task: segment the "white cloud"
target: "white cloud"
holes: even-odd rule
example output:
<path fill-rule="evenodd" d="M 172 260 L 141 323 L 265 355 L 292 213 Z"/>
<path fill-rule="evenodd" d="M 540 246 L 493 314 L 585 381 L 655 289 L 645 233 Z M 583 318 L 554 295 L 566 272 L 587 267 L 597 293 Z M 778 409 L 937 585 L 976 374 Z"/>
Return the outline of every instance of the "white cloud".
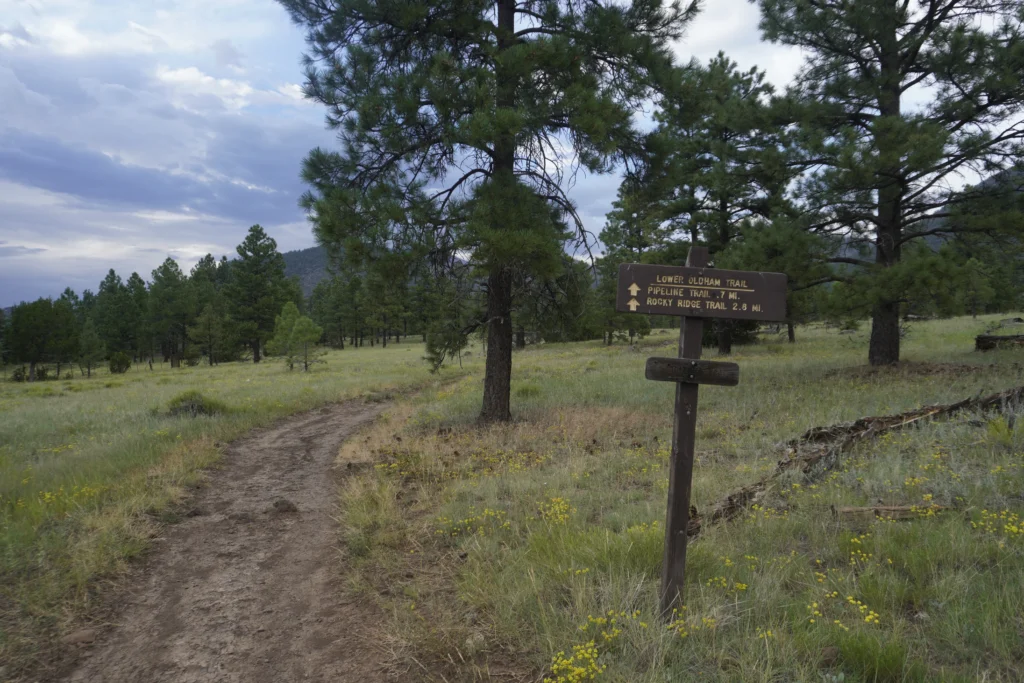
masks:
<path fill-rule="evenodd" d="M 134 212 L 132 215 L 138 218 L 156 223 L 194 221 L 204 218 L 209 219 L 210 217 L 199 214 L 189 212 L 187 208 L 181 212 L 164 211 L 158 210 Z"/>
<path fill-rule="evenodd" d="M 705 4 L 704 8 L 691 25 L 683 39 L 675 45 L 675 54 L 684 62 L 694 57 L 704 64 L 722 50 L 744 69 L 756 66 L 766 71 L 769 81 L 781 89 L 792 81 L 802 62 L 802 53 L 796 48 L 762 42 L 759 28 L 760 12 L 757 5 L 746 0 L 717 0 Z"/>
<path fill-rule="evenodd" d="M 253 87 L 247 82 L 225 78 L 216 78 L 204 73 L 195 67 L 173 69 L 162 65 L 157 68 L 155 76 L 160 81 L 171 86 L 171 92 L 175 95 L 174 104 L 182 108 L 190 109 L 189 98 L 199 95 L 208 95 L 219 99 L 227 108 L 237 110 L 248 106 L 255 91 Z"/>

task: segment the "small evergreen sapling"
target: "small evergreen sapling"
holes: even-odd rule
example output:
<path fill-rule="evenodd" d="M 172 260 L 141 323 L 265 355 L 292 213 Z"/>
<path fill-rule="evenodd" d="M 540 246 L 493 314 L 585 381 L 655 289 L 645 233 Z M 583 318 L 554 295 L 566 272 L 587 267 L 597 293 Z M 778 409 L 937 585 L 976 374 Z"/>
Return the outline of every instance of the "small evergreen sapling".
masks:
<path fill-rule="evenodd" d="M 301 315 L 294 303 L 288 302 L 276 318 L 275 331 L 274 336 L 267 342 L 267 349 L 271 354 L 282 356 L 289 370 L 292 370 L 297 363 L 302 363 L 304 371 L 308 371 L 311 363 L 324 362 L 321 358 L 326 352 L 317 346 L 323 334 L 323 328 L 315 324 L 310 318 Z"/>

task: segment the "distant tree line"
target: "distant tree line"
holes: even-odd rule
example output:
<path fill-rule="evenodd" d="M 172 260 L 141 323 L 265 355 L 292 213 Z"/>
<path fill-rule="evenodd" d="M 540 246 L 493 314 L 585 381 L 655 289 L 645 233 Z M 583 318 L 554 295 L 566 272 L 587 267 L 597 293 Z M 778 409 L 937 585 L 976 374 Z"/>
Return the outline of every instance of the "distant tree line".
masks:
<path fill-rule="evenodd" d="M 154 270 L 148 283 L 135 272 L 125 280 L 111 268 L 95 292 L 87 289 L 80 295 L 68 288 L 57 299 L 43 298 L 14 306 L 6 320 L 0 317 L 0 349 L 4 363 L 19 366 L 14 377 L 31 381 L 48 377 L 51 370 L 59 377 L 75 368 L 88 377 L 99 364 L 110 361 L 111 371 L 124 371 L 132 363 L 167 362 L 173 367 L 198 364 L 204 357 L 209 364 L 246 359 L 259 362 L 284 304 L 290 302 L 302 306 L 302 295 L 296 282 L 285 277 L 284 262 L 275 242 L 256 224 L 237 248 L 237 259 L 206 255 L 186 274 L 171 257 Z"/>

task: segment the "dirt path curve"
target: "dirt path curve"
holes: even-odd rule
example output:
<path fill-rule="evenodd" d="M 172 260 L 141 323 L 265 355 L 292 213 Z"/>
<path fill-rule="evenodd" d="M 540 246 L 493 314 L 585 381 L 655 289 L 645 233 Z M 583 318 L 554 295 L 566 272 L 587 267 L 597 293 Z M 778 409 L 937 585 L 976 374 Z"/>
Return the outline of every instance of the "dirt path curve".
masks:
<path fill-rule="evenodd" d="M 116 628 L 98 642 L 65 681 L 102 683 L 286 683 L 302 681 L 345 683 L 382 681 L 373 645 L 362 640 L 366 619 L 374 614 L 364 606 L 344 603 L 338 585 L 341 571 L 335 520 L 337 483 L 331 469 L 341 443 L 379 414 L 383 406 L 353 401 L 303 414 L 234 442 L 227 448 L 222 466 L 196 498 L 196 515 L 169 529 L 152 556 L 146 575 L 123 609 Z M 273 504 L 281 498 L 293 502 L 298 511 L 278 510 Z"/>

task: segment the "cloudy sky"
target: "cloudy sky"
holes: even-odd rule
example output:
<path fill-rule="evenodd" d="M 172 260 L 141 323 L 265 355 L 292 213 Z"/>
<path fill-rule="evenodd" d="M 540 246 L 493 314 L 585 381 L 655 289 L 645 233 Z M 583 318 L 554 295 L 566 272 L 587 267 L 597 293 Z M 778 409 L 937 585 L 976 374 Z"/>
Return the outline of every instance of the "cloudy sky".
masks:
<path fill-rule="evenodd" d="M 111 266 L 125 277 L 134 270 L 146 277 L 169 254 L 187 269 L 204 253 L 231 254 L 251 223 L 263 224 L 284 251 L 312 246 L 314 238 L 296 202 L 303 189 L 298 177 L 301 159 L 312 146 L 332 144 L 333 136 L 324 130 L 322 109 L 303 100 L 300 95 L 302 35 L 274 0 L 0 0 L 0 307 L 40 296 L 56 296 L 66 286 L 94 289 Z M 759 42 L 756 7 L 743 0 L 714 0 L 678 47 L 679 57 L 706 60 L 722 49 L 744 67 L 760 65 L 777 85 L 789 81 L 800 62 L 798 53 Z M 590 231 L 598 232 L 618 186 L 618 177 L 582 177 L 572 191 Z"/>

